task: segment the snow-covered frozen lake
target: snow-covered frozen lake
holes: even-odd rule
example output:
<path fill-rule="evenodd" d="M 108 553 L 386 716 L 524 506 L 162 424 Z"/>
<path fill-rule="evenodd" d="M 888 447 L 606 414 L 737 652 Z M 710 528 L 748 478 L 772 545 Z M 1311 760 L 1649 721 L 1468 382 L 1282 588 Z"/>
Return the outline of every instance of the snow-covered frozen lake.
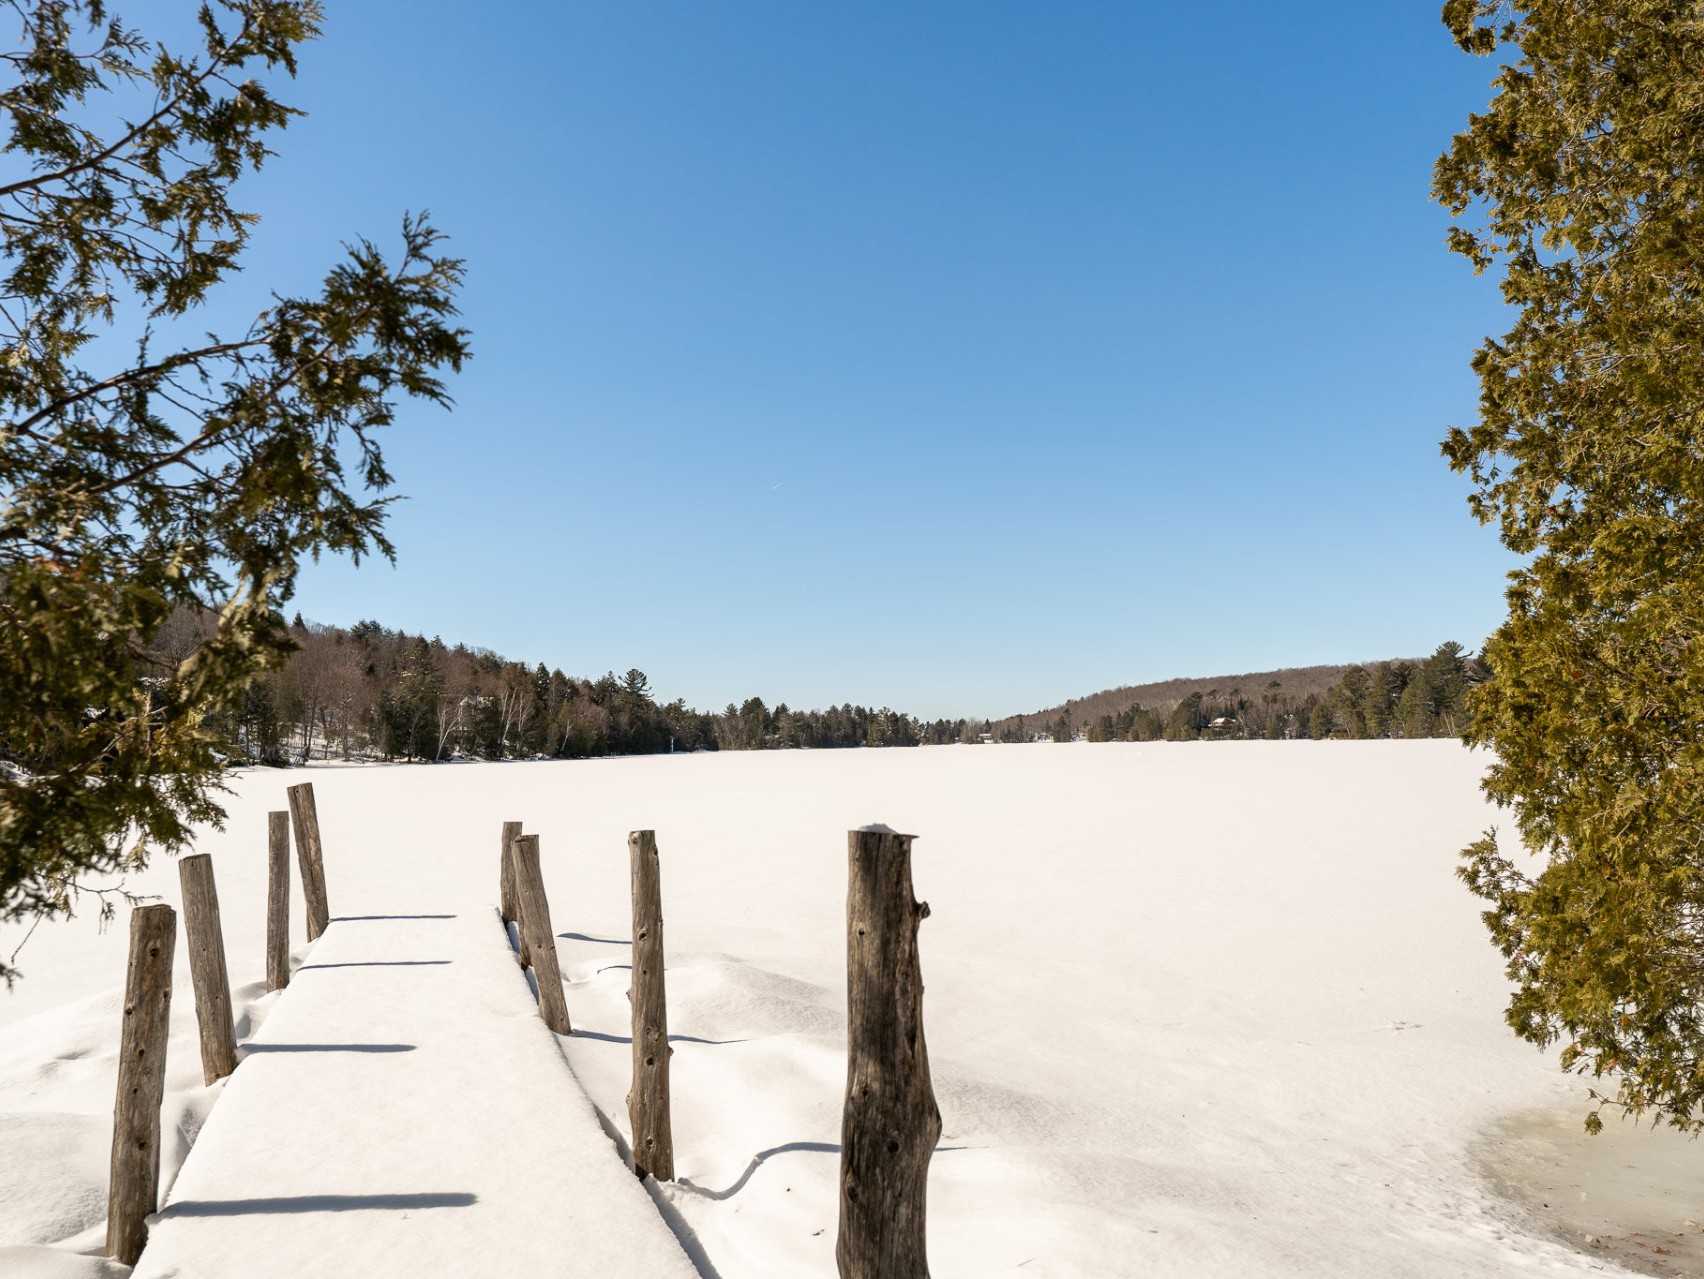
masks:
<path fill-rule="evenodd" d="M 928 1046 L 945 1129 L 930 1176 L 930 1262 L 937 1279 L 1025 1276 L 1455 1276 L 1604 1274 L 1631 1263 L 1680 1274 L 1704 1207 L 1704 1152 L 1666 1134 L 1610 1133 L 1608 1173 L 1570 1165 L 1584 1089 L 1502 1026 L 1505 983 L 1472 899 L 1453 876 L 1457 851 L 1497 819 L 1476 788 L 1484 760 L 1447 741 L 1052 745 L 675 756 L 569 762 L 247 771 L 236 778 L 227 828 L 198 842 L 214 856 L 238 1007 L 258 999 L 264 959 L 265 817 L 304 776 L 316 784 L 333 915 L 479 909 L 495 900 L 499 823 L 516 818 L 538 833 L 576 1032 L 565 1048 L 596 1107 L 625 1129 L 629 829 L 655 828 L 662 857 L 678 1181 L 662 1191 L 720 1279 L 832 1277 L 843 1045 L 846 830 L 875 821 L 915 834 L 915 891 L 934 911 L 921 930 Z M 16 959 L 27 977 L 0 1001 L 0 1274 L 102 1273 L 65 1253 L 100 1250 L 125 941 L 123 923 L 102 936 L 87 918 L 40 927 Z M 167 1181 L 217 1091 L 202 1089 L 187 970 L 178 975 L 168 1089 Z M 1628 1204 L 1595 1223 L 1601 1248 L 1569 1243 L 1579 1212 L 1607 1177 Z M 166 859 L 130 886 L 178 902 L 176 866 Z M 1528 1196 L 1537 1164 L 1573 1198 Z M 23 928 L 0 928 L 0 955 L 20 944 Z M 60 1245 L 57 1259 L 23 1246 Z"/>

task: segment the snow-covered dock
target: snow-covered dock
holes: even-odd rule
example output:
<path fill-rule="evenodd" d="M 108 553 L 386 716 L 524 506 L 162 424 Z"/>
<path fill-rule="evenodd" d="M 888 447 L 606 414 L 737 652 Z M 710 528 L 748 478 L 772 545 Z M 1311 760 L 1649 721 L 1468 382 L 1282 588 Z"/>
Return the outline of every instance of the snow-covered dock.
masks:
<path fill-rule="evenodd" d="M 496 916 L 483 907 L 463 912 L 335 919 L 250 1043 L 213 1109 L 151 1230 L 135 1279 L 334 1276 L 560 1275 L 695 1279 L 697 1273 L 646 1192 L 624 1165 L 535 1006 Z"/>

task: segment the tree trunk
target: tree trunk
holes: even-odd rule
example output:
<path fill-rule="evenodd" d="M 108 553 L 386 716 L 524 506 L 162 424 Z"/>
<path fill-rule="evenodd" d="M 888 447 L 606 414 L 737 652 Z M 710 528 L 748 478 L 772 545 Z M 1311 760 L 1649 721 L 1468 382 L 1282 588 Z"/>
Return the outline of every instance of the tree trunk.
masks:
<path fill-rule="evenodd" d="M 234 1027 L 220 915 L 211 857 L 205 853 L 183 857 L 179 864 L 183 902 L 185 934 L 195 999 L 205 1083 L 209 1085 L 231 1073 L 236 1067 Z"/>
<path fill-rule="evenodd" d="M 537 835 L 520 835 L 514 840 L 513 847 L 521 919 L 537 988 L 541 1016 L 550 1029 L 560 1034 L 572 1033 L 555 949 L 549 910 L 542 879 L 539 857 L 539 841 Z"/>
<path fill-rule="evenodd" d="M 176 924 L 175 912 L 167 905 L 148 905 L 133 910 L 111 1153 L 107 1254 L 126 1265 L 135 1265 L 146 1239 L 145 1218 L 157 1209 L 160 1135 Z"/>
<path fill-rule="evenodd" d="M 664 970 L 663 920 L 660 898 L 660 870 L 654 831 L 637 831 L 629 835 L 632 894 L 632 963 L 630 988 L 633 1080 L 628 1099 L 634 1172 L 642 1178 L 648 1174 L 661 1181 L 674 1179 L 670 1104 L 669 1067 L 672 1050 L 668 1041 Z"/>
<path fill-rule="evenodd" d="M 849 836 L 848 947 L 848 1077 L 843 1116 L 839 1230 L 836 1253 L 841 1279 L 927 1279 L 926 1198 L 928 1165 L 942 1126 L 932 1090 L 922 1020 L 922 983 L 917 940 L 919 924 L 930 908 L 913 900 L 910 855 L 911 837 L 876 828 L 852 831 Z"/>
<path fill-rule="evenodd" d="M 299 863 L 306 908 L 308 941 L 316 941 L 329 925 L 330 920 L 317 811 L 312 783 L 301 783 L 288 788 L 287 792 Z"/>
<path fill-rule="evenodd" d="M 289 981 L 289 842 L 290 820 L 288 811 L 273 811 L 268 814 L 267 985 L 268 991 L 284 989 Z"/>

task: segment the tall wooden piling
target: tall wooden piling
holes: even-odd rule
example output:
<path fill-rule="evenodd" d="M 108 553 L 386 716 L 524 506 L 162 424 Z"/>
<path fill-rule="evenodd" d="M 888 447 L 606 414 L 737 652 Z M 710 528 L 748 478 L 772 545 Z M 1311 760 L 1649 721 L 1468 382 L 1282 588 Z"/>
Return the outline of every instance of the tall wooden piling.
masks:
<path fill-rule="evenodd" d="M 289 807 L 300 869 L 306 909 L 307 936 L 309 941 L 316 940 L 329 925 L 330 919 L 323 860 L 323 855 L 313 783 L 301 783 L 287 788 Z"/>
<path fill-rule="evenodd" d="M 513 845 L 522 832 L 522 823 L 518 821 L 505 821 L 501 829 L 499 903 L 500 913 L 505 925 L 512 923 L 516 924 L 517 946 L 521 967 L 528 967 L 530 962 L 525 931 L 520 918 L 520 902 L 516 879 Z"/>
<path fill-rule="evenodd" d="M 914 900 L 910 861 L 911 837 L 875 827 L 849 833 L 849 884 L 847 904 L 848 1072 L 843 1116 L 839 1227 L 836 1254 L 841 1279 L 927 1279 L 926 1196 L 928 1165 L 942 1126 L 932 1089 L 923 1028 L 918 928 L 930 909 Z"/>
<path fill-rule="evenodd" d="M 521 833 L 522 823 L 518 821 L 504 821 L 501 828 L 499 904 L 501 917 L 505 923 L 517 923 L 517 899 L 514 868 L 512 857 L 512 841 Z"/>
<path fill-rule="evenodd" d="M 236 1067 L 234 1027 L 219 907 L 211 858 L 207 853 L 183 857 L 179 864 L 183 901 L 185 936 L 195 998 L 205 1084 L 210 1084 L 230 1074 Z"/>
<path fill-rule="evenodd" d="M 289 982 L 289 838 L 290 818 L 287 810 L 268 812 L 268 892 L 267 903 L 266 958 L 267 990 L 272 991 L 283 989 Z"/>
<path fill-rule="evenodd" d="M 674 1179 L 670 1107 L 669 1064 L 672 1053 L 668 1040 L 664 971 L 663 919 L 660 896 L 660 868 L 654 832 L 647 830 L 629 834 L 632 895 L 632 959 L 630 988 L 633 1080 L 627 1099 L 632 1137 L 633 1170 L 640 1178 L 650 1175 L 661 1181 Z"/>
<path fill-rule="evenodd" d="M 539 841 L 537 835 L 520 835 L 515 838 L 513 845 L 520 918 L 537 987 L 541 1017 L 552 1030 L 561 1034 L 571 1033 L 571 1025 L 562 986 L 548 904 L 545 893 L 539 859 Z"/>
<path fill-rule="evenodd" d="M 128 1266 L 136 1263 L 146 1239 L 145 1217 L 157 1209 L 161 1119 L 177 916 L 171 907 L 162 904 L 139 907 L 133 911 L 111 1152 L 107 1254 Z"/>

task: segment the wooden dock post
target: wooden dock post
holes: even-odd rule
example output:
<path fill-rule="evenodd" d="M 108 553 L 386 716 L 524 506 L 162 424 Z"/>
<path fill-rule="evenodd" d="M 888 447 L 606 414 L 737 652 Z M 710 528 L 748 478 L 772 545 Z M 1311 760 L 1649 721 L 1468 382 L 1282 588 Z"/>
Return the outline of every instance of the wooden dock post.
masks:
<path fill-rule="evenodd" d="M 511 855 L 512 841 L 522 832 L 522 823 L 518 821 L 504 821 L 501 828 L 500 887 L 499 907 L 502 920 L 507 924 L 517 922 L 517 904 L 514 868 Z"/>
<path fill-rule="evenodd" d="M 537 835 L 518 835 L 512 844 L 521 924 L 536 982 L 541 1016 L 550 1029 L 560 1034 L 572 1033 L 556 954 L 548 904 L 543 883 L 539 857 L 539 840 Z"/>
<path fill-rule="evenodd" d="M 138 907 L 133 911 L 111 1152 L 107 1254 L 127 1266 L 136 1263 L 146 1239 L 145 1218 L 157 1209 L 161 1118 L 168 1033 L 176 917 L 171 907 L 161 904 Z"/>
<path fill-rule="evenodd" d="M 628 1097 L 633 1169 L 640 1178 L 650 1175 L 661 1181 L 674 1179 L 670 1107 L 669 1066 L 672 1051 L 668 1039 L 664 970 L 663 919 L 660 896 L 660 868 L 654 831 L 644 830 L 629 833 L 632 894 L 632 963 L 630 988 L 633 1080 Z"/>
<path fill-rule="evenodd" d="M 306 908 L 308 941 L 316 940 L 329 925 L 330 920 L 323 861 L 323 854 L 313 784 L 309 782 L 297 784 L 287 789 L 291 822 L 294 832 Z"/>
<path fill-rule="evenodd" d="M 518 821 L 507 821 L 502 824 L 500 855 L 500 914 L 505 925 L 513 922 L 516 926 L 518 955 L 521 966 L 526 968 L 530 962 L 524 926 L 521 921 L 519 893 L 517 887 L 513 848 L 514 841 L 521 836 L 523 824 Z"/>
<path fill-rule="evenodd" d="M 268 812 L 268 873 L 266 974 L 268 991 L 282 990 L 289 983 L 289 842 L 290 818 L 287 810 Z"/>
<path fill-rule="evenodd" d="M 847 903 L 848 1071 L 843 1117 L 839 1225 L 836 1254 L 841 1279 L 927 1279 L 926 1196 L 928 1166 L 942 1126 L 932 1089 L 922 1022 L 922 984 L 917 940 L 919 925 L 930 909 L 913 898 L 910 853 L 912 838 L 877 826 L 849 832 L 849 883 Z"/>
<path fill-rule="evenodd" d="M 211 857 L 207 853 L 183 857 L 179 864 L 183 900 L 184 928 L 195 999 L 205 1083 L 210 1084 L 230 1074 L 236 1067 L 234 1026 L 220 915 Z"/>

